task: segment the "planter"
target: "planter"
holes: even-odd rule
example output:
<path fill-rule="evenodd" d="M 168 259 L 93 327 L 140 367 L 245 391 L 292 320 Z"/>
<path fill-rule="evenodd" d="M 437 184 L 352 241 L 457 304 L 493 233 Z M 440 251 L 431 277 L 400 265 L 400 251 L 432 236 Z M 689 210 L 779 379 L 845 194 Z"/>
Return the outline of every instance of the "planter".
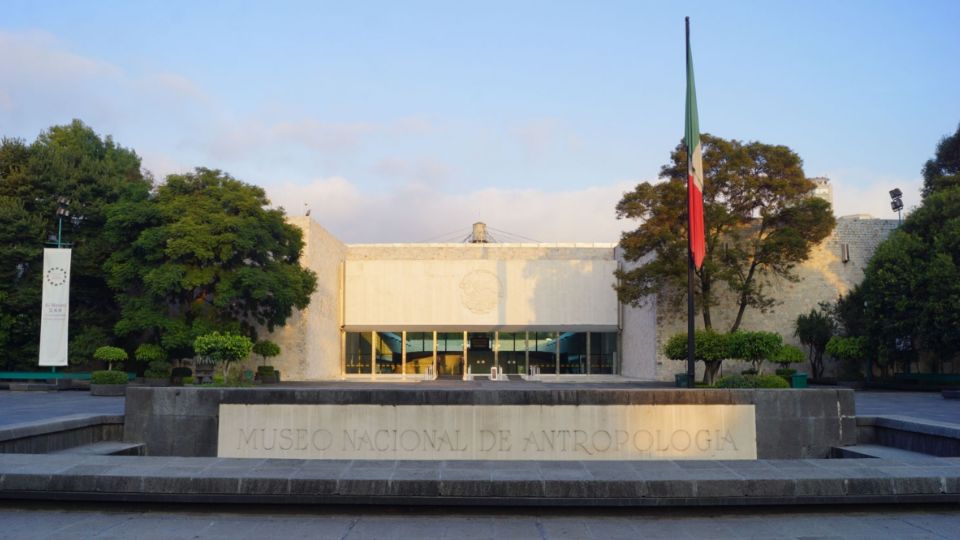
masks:
<path fill-rule="evenodd" d="M 125 384 L 90 384 L 90 394 L 96 396 L 125 396 L 127 385 Z"/>
<path fill-rule="evenodd" d="M 796 373 L 791 376 L 791 388 L 807 388 L 807 373 Z"/>

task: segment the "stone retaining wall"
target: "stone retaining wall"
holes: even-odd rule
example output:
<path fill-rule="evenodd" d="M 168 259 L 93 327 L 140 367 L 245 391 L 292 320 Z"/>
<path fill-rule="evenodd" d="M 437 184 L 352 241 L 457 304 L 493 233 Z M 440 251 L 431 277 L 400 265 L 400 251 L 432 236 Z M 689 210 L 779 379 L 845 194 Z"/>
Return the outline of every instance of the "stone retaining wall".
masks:
<path fill-rule="evenodd" d="M 246 389 L 172 388 L 129 388 L 126 400 L 124 441 L 146 443 L 147 455 L 168 456 L 217 456 L 217 448 L 220 404 L 307 404 L 448 405 L 700 405 L 755 405 L 757 458 L 764 459 L 825 458 L 832 447 L 856 444 L 853 391 L 846 389 L 769 390 L 575 388 L 565 389 L 436 389 L 383 387 L 373 388 Z"/>

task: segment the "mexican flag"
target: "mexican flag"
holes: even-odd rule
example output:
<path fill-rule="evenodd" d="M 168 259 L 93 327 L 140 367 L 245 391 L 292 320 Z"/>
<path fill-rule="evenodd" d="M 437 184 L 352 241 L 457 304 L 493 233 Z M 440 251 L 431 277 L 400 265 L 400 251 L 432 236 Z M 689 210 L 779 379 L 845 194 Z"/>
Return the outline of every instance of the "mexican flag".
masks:
<path fill-rule="evenodd" d="M 693 68 L 693 63 L 688 30 L 686 45 L 687 64 L 686 69 L 687 79 L 685 125 L 685 144 L 688 154 L 688 187 L 689 247 L 695 267 L 700 269 L 705 255 L 703 204 L 703 191 L 704 181 L 702 163 L 702 151 L 700 139 Z"/>

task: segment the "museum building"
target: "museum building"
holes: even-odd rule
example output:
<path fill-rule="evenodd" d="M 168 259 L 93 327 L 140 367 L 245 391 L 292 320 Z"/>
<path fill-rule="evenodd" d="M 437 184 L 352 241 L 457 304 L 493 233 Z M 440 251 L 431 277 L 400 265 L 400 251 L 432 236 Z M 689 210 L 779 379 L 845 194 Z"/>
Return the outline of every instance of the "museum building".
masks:
<path fill-rule="evenodd" d="M 309 217 L 289 217 L 291 223 L 304 231 L 303 264 L 317 273 L 318 283 L 309 305 L 268 336 L 282 347 L 282 355 L 273 362 L 287 380 L 328 380 L 332 379 L 399 380 L 487 377 L 492 375 L 579 380 L 620 375 L 634 378 L 668 380 L 685 367 L 662 357 L 661 344 L 674 333 L 685 331 L 683 317 L 652 299 L 639 307 L 622 306 L 616 297 L 614 271 L 626 264 L 616 243 L 486 243 L 485 226 L 478 222 L 467 241 L 456 243 L 344 244 Z M 863 279 L 863 269 L 877 244 L 894 228 L 891 221 L 855 216 L 840 218 L 834 234 L 814 249 L 809 260 L 797 267 L 798 281 L 778 284 L 783 301 L 772 313 L 747 312 L 742 328 L 778 331 L 790 342 L 793 321 L 823 300 L 832 301 Z M 726 311 L 720 309 L 715 312 L 715 327 L 722 330 Z"/>

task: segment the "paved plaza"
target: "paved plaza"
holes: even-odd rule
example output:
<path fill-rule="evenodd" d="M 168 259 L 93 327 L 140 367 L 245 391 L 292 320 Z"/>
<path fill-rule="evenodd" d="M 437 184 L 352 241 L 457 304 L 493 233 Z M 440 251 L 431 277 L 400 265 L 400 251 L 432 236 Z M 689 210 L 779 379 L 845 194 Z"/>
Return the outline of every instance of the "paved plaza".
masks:
<path fill-rule="evenodd" d="M 0 538 L 136 538 L 140 539 L 217 538 L 314 538 L 353 539 L 454 538 L 461 540 L 476 538 L 590 539 L 645 538 L 679 539 L 706 538 L 713 540 L 748 538 L 818 539 L 937 539 L 960 538 L 960 508 L 956 505 L 798 506 L 786 507 L 662 508 L 601 509 L 579 508 L 461 508 L 317 505 L 309 506 L 84 503 L 11 501 L 0 502 Z M 94 397 L 85 392 L 0 392 L 0 426 L 85 414 L 123 414 L 124 398 Z M 960 401 L 943 399 L 938 392 L 856 392 L 857 415 L 864 416 L 891 415 L 960 424 Z"/>
<path fill-rule="evenodd" d="M 100 505 L 59 503 L 0 506 L 0 538 L 18 539 L 94 538 L 99 539 L 230 539 L 301 538 L 343 540 L 378 539 L 459 539 L 539 539 L 543 540 L 580 539 L 614 540 L 619 539 L 698 539 L 723 540 L 748 539 L 857 539 L 870 540 L 955 539 L 960 535 L 960 516 L 954 507 L 930 506 L 900 506 L 893 508 L 845 507 L 837 510 L 828 508 L 712 509 L 549 510 L 533 509 L 500 510 L 437 508 L 344 507 L 312 508 L 292 507 L 224 507 Z"/>

